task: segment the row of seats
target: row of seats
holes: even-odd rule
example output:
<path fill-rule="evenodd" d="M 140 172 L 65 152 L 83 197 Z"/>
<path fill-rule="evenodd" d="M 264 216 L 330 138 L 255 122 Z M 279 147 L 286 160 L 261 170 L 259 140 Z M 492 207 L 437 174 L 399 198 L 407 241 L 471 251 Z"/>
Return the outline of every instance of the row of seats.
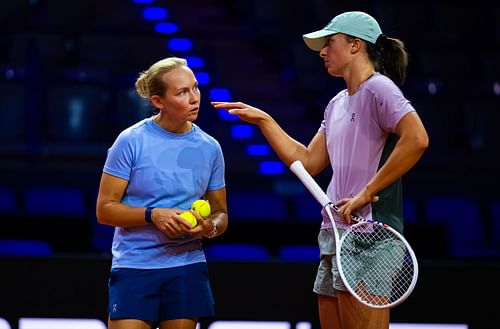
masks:
<path fill-rule="evenodd" d="M 428 231 L 443 229 L 447 243 L 447 253 L 453 256 L 464 257 L 493 255 L 500 254 L 500 200 L 493 200 L 486 205 L 470 197 L 464 196 L 442 196 L 429 196 L 420 202 L 406 197 L 403 202 L 406 226 L 427 225 Z M 108 250 L 114 228 L 97 223 L 94 212 L 95 196 L 89 197 L 79 189 L 67 187 L 28 187 L 19 194 L 13 189 L 4 185 L 0 190 L 0 213 L 4 216 L 11 214 L 33 218 L 59 217 L 69 220 L 89 223 L 92 236 L 92 245 L 99 250 Z M 275 223 L 279 225 L 288 223 L 319 224 L 321 207 L 314 198 L 307 193 L 303 193 L 287 196 L 271 192 L 250 192 L 233 192 L 228 195 L 228 206 L 232 222 Z M 415 236 L 415 240 L 426 240 L 426 236 Z"/>
<path fill-rule="evenodd" d="M 0 239 L 0 256 L 34 256 L 38 257 L 45 256 L 52 256 L 54 253 L 53 247 L 49 242 L 41 240 L 25 239 Z"/>
<path fill-rule="evenodd" d="M 81 190 L 73 187 L 51 186 L 44 186 L 30 187 L 25 189 L 19 194 L 17 190 L 8 186 L 0 186 L 0 213 L 4 214 L 15 213 L 21 211 L 27 214 L 34 215 L 50 214 L 55 215 L 72 215 L 76 217 L 87 215 L 88 207 L 85 193 Z"/>
<path fill-rule="evenodd" d="M 25 143 L 33 129 L 40 131 L 40 135 L 34 137 L 45 143 L 56 142 L 67 142 L 108 143 L 112 141 L 119 131 L 152 113 L 149 105 L 137 96 L 133 87 L 128 85 L 108 90 L 99 85 L 80 83 L 65 83 L 48 87 L 40 105 L 27 102 L 32 96 L 22 83 L 0 82 L 0 128 L 0 138 L 11 143 Z M 415 88 L 424 90 L 422 95 L 412 90 L 406 94 L 415 105 L 435 142 L 432 147 L 446 151 L 463 149 L 476 150 L 488 150 L 494 148 L 496 139 L 493 130 L 492 122 L 496 122 L 498 118 L 499 97 L 493 93 L 494 88 L 493 83 L 484 84 L 484 93 L 488 92 L 489 96 L 472 97 L 469 93 L 465 99 L 457 98 L 451 102 L 448 96 L 441 96 L 442 90 L 446 88 L 446 83 L 434 82 L 430 79 L 419 83 Z M 451 121 L 456 129 L 443 131 L 442 125 Z M 29 120 L 35 115 L 39 118 L 38 123 L 45 122 L 43 126 L 36 127 L 37 123 Z M 428 88 L 436 88 L 436 95 L 429 95 Z M 210 106 L 203 104 L 204 111 L 211 111 Z M 327 100 L 314 107 L 319 109 L 323 107 Z M 484 119 L 474 118 L 480 112 Z M 455 89 L 454 85 L 448 89 Z M 280 117 L 279 112 L 274 115 Z M 444 104 L 447 110 L 443 111 Z"/>
<path fill-rule="evenodd" d="M 317 245 L 283 245 L 279 247 L 278 252 L 275 257 L 269 249 L 269 248 L 261 244 L 237 243 L 215 243 L 213 244 L 209 244 L 205 247 L 205 251 L 207 259 L 213 261 L 267 261 L 271 260 L 288 261 L 294 261 L 309 262 L 318 261 L 320 257 L 319 249 Z"/>
<path fill-rule="evenodd" d="M 43 92 L 44 96 L 39 98 L 36 104 L 29 101 L 35 91 L 26 88 L 25 83 L 18 82 L 0 81 L 0 88 L 2 92 L 0 96 L 0 136 L 7 143 L 22 143 L 27 141 L 34 130 L 40 132 L 34 138 L 44 143 L 57 142 L 64 142 L 109 143 L 116 136 L 119 131 L 152 113 L 148 104 L 139 98 L 132 85 L 116 86 L 111 90 L 104 88 L 100 85 L 95 85 L 82 82 L 63 82 L 56 84 L 49 84 Z M 31 119 L 35 116 L 39 119 L 35 122 Z"/>
<path fill-rule="evenodd" d="M 206 258 L 211 261 L 267 261 L 272 260 L 302 262 L 316 261 L 319 260 L 319 248 L 315 245 L 284 245 L 280 247 L 276 258 L 267 247 L 259 244 L 231 243 L 223 243 L 219 244 L 210 244 L 205 247 Z M 40 240 L 20 239 L 0 239 L 0 256 L 10 256 L 17 257 L 21 256 L 36 257 L 52 256 L 56 254 L 53 247 L 49 242 Z"/>
<path fill-rule="evenodd" d="M 272 192 L 268 191 L 256 192 L 248 191 L 230 192 L 228 196 L 228 206 L 231 211 L 231 218 L 244 221 L 257 221 L 261 220 L 272 221 L 286 221 L 290 220 L 309 221 L 317 221 L 320 215 L 321 207 L 313 197 L 299 189 L 293 192 L 291 196 L 281 195 L 285 192 Z M 20 192 L 8 186 L 0 186 L 0 213 L 4 214 L 22 212 L 28 214 L 39 214 L 72 215 L 76 218 L 85 216 L 94 211 L 93 207 L 96 195 L 89 196 L 83 191 L 74 187 L 50 186 L 39 186 L 26 188 Z M 438 210 L 432 209 L 440 202 L 452 205 L 456 202 L 467 205 L 475 217 L 479 216 L 479 205 L 472 199 L 464 197 L 459 199 L 444 196 L 443 200 L 436 198 L 429 198 L 425 218 L 447 217 Z M 406 223 L 418 223 L 420 219 L 419 209 L 416 201 L 406 197 L 403 202 Z"/>

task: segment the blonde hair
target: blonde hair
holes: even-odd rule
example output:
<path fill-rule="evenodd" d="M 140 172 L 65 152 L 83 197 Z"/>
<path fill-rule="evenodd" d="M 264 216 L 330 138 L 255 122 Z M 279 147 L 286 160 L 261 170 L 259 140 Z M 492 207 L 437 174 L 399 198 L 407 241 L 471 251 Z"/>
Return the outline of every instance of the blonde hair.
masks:
<path fill-rule="evenodd" d="M 149 67 L 147 70 L 140 72 L 135 84 L 135 88 L 137 92 L 142 98 L 149 99 L 155 95 L 163 95 L 168 86 L 162 81 L 162 76 L 166 73 L 178 67 L 187 67 L 187 62 L 184 58 L 169 57 L 158 61 Z"/>

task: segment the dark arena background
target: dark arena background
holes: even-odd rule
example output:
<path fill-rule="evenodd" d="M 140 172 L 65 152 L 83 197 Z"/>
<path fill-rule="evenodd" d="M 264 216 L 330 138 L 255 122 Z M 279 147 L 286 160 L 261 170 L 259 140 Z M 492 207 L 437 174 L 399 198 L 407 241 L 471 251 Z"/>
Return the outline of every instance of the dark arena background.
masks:
<path fill-rule="evenodd" d="M 113 228 L 98 224 L 94 215 L 97 190 L 107 149 L 121 130 L 150 114 L 151 109 L 136 96 L 133 85 L 138 73 L 161 58 L 174 55 L 187 58 L 200 84 L 203 99 L 197 124 L 220 141 L 224 152 L 230 223 L 225 236 L 205 242 L 217 307 L 217 317 L 199 324 L 202 329 L 318 329 L 319 325 L 312 285 L 317 264 L 316 240 L 320 207 L 288 169 L 282 165 L 257 129 L 209 106 L 211 100 L 243 101 L 268 111 L 296 139 L 306 144 L 319 127 L 325 105 L 345 84 L 327 75 L 318 54 L 307 49 L 301 35 L 322 28 L 334 15 L 347 10 L 364 10 L 376 17 L 386 35 L 403 39 L 410 54 L 407 81 L 402 89 L 419 113 L 430 134 L 430 146 L 421 161 L 403 178 L 405 233 L 420 260 L 420 278 L 410 299 L 392 311 L 391 329 L 476 329 L 495 328 L 496 296 L 500 295 L 500 167 L 498 127 L 500 108 L 500 5 L 482 0 L 462 4 L 455 1 L 379 1 L 189 0 L 177 1 L 145 0 L 6 0 L 0 2 L 0 284 L 0 329 L 105 329 L 108 273 Z M 326 187 L 330 173 L 325 172 L 316 177 L 322 187 Z"/>

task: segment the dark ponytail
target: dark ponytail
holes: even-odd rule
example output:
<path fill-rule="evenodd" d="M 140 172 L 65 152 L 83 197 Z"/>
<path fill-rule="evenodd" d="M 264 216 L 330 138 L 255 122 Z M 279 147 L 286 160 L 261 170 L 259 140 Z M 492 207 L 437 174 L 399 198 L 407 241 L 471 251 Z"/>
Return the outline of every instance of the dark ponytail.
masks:
<path fill-rule="evenodd" d="M 367 42 L 367 52 L 370 59 L 375 65 L 375 69 L 388 77 L 400 86 L 404 84 L 406 77 L 406 70 L 408 63 L 408 54 L 402 41 L 395 38 L 390 38 L 384 35 L 380 35 L 375 44 Z"/>

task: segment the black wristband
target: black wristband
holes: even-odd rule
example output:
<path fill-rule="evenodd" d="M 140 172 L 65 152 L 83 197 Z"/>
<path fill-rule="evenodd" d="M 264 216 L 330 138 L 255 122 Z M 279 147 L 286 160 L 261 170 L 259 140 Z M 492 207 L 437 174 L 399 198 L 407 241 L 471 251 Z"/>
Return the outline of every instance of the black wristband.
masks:
<path fill-rule="evenodd" d="M 145 211 L 145 221 L 149 223 L 152 223 L 152 209 L 153 211 L 154 207 L 147 207 Z"/>

